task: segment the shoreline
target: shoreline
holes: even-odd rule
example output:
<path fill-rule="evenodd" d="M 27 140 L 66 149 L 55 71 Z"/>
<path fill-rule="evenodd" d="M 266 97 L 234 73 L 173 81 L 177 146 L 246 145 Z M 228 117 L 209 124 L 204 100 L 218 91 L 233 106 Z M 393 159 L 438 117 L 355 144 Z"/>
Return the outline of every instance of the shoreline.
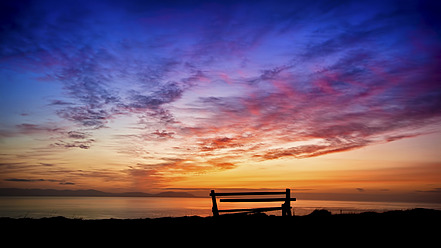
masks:
<path fill-rule="evenodd" d="M 416 208 L 400 210 L 389 210 L 380 212 L 374 211 L 366 211 L 360 210 L 352 212 L 350 210 L 340 211 L 340 213 L 333 213 L 329 210 L 325 208 L 317 208 L 310 213 L 305 215 L 294 215 L 290 217 L 285 217 L 278 215 L 263 213 L 244 213 L 222 214 L 218 217 L 193 215 L 179 216 L 172 216 L 145 218 L 107 218 L 99 219 L 75 218 L 71 218 L 64 216 L 56 216 L 36 218 L 30 217 L 20 217 L 16 218 L 12 217 L 4 217 L 0 216 L 0 223 L 6 220 L 15 220 L 19 221 L 22 220 L 45 221 L 55 220 L 78 221 L 106 221 L 111 220 L 120 221 L 143 220 L 177 219 L 184 218 L 206 218 L 221 219 L 241 217 L 253 218 L 257 216 L 261 218 L 263 217 L 270 218 L 314 218 L 319 217 L 342 216 L 362 216 L 366 215 L 379 216 L 400 216 L 409 217 L 418 216 L 422 217 L 433 216 L 441 217 L 441 210 L 425 208 Z"/>

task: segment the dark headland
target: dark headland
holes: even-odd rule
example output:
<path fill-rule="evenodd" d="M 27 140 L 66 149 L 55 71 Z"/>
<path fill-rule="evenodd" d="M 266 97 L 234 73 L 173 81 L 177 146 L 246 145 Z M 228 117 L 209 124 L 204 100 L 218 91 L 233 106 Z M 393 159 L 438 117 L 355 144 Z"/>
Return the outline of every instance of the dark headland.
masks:
<path fill-rule="evenodd" d="M 298 216 L 286 217 L 261 214 L 243 214 L 227 215 L 216 217 L 200 217 L 196 216 L 137 219 L 115 219 L 93 220 L 73 219 L 61 217 L 56 217 L 36 219 L 28 218 L 15 219 L 11 218 L 0 218 L 0 226 L 4 227 L 2 233 L 4 237 L 18 234 L 24 237 L 57 237 L 77 240 L 82 239 L 100 241 L 109 241 L 109 239 L 121 239 L 135 241 L 155 240 L 170 236 L 170 243 L 179 240 L 247 240 L 258 244 L 260 240 L 292 240 L 293 245 L 301 240 L 322 243 L 328 239 L 336 241 L 353 240 L 355 246 L 376 240 L 388 241 L 394 244 L 419 241 L 420 246 L 426 242 L 438 240 L 440 233 L 441 211 L 428 209 L 411 209 L 413 210 L 391 211 L 380 213 L 368 212 L 357 214 L 332 214 L 325 210 L 317 210 L 306 216 Z"/>

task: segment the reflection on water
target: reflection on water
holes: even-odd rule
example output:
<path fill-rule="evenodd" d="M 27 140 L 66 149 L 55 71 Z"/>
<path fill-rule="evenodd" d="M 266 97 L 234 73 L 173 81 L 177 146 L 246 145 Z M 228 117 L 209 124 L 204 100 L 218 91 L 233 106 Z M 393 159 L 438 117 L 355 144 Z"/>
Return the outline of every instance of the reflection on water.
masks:
<path fill-rule="evenodd" d="M 136 218 L 150 218 L 167 217 L 190 216 L 196 215 L 201 216 L 211 216 L 211 198 L 177 198 L 155 197 L 0 197 L 0 217 L 24 218 L 22 217 L 37 218 L 61 216 L 71 218 L 98 219 L 119 218 L 117 219 Z M 382 212 L 390 210 L 398 210 L 416 208 L 429 208 L 441 210 L 441 204 L 421 203 L 374 202 L 332 201 L 300 200 L 292 203 L 294 215 L 305 215 L 310 213 L 316 209 L 326 209 L 335 214 L 344 213 L 357 213 L 367 211 L 371 211 Z M 219 209 L 266 207 L 278 206 L 281 203 L 218 203 Z M 282 211 L 275 211 L 268 214 L 280 215 Z"/>
<path fill-rule="evenodd" d="M 17 218 L 24 217 L 38 218 L 56 216 L 64 216 L 70 218 L 97 219 L 118 218 L 124 219 L 129 218 L 150 218 L 193 215 L 208 216 L 211 212 L 211 208 L 209 199 L 203 198 L 176 198 L 154 197 L 0 197 L 0 216 Z"/>

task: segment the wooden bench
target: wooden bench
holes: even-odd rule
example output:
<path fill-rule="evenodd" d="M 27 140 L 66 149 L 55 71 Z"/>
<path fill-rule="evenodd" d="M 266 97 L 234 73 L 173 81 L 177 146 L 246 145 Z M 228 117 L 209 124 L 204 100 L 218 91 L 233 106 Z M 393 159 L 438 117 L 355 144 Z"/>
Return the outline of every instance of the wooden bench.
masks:
<path fill-rule="evenodd" d="M 212 199 L 212 208 L 213 216 L 219 216 L 219 213 L 244 212 L 264 212 L 269 211 L 282 210 L 282 216 L 291 216 L 291 208 L 290 201 L 296 201 L 296 198 L 290 198 L 290 189 L 286 189 L 286 191 L 280 192 L 246 192 L 224 193 L 215 193 L 215 190 L 211 190 L 210 195 Z M 283 201 L 284 203 L 279 207 L 256 208 L 242 209 L 233 209 L 219 210 L 217 204 L 216 200 L 216 196 L 220 198 L 220 202 L 272 202 Z M 255 195 L 253 196 L 262 195 L 283 195 L 286 197 L 272 198 L 229 198 L 225 199 L 220 197 L 231 196 L 243 196 L 245 195 Z"/>

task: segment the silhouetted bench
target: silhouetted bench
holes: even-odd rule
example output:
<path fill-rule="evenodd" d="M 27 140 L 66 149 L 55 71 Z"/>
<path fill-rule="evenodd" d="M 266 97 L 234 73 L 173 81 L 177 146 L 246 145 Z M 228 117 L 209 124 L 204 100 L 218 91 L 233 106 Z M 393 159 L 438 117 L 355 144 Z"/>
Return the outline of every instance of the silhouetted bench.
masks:
<path fill-rule="evenodd" d="M 211 190 L 210 195 L 212 199 L 212 208 L 213 216 L 219 216 L 219 213 L 244 212 L 264 212 L 269 211 L 282 210 L 282 216 L 291 216 L 291 208 L 290 201 L 296 201 L 296 198 L 290 198 L 290 189 L 286 189 L 286 191 L 282 192 L 246 192 L 224 193 L 215 193 L 215 190 Z M 233 209 L 219 210 L 217 206 L 216 196 L 220 198 L 220 202 L 272 202 L 283 201 L 284 203 L 279 207 L 256 208 L 242 209 Z M 283 195 L 286 197 L 276 198 L 229 198 L 225 199 L 220 197 L 231 196 L 242 196 L 245 195 Z"/>

